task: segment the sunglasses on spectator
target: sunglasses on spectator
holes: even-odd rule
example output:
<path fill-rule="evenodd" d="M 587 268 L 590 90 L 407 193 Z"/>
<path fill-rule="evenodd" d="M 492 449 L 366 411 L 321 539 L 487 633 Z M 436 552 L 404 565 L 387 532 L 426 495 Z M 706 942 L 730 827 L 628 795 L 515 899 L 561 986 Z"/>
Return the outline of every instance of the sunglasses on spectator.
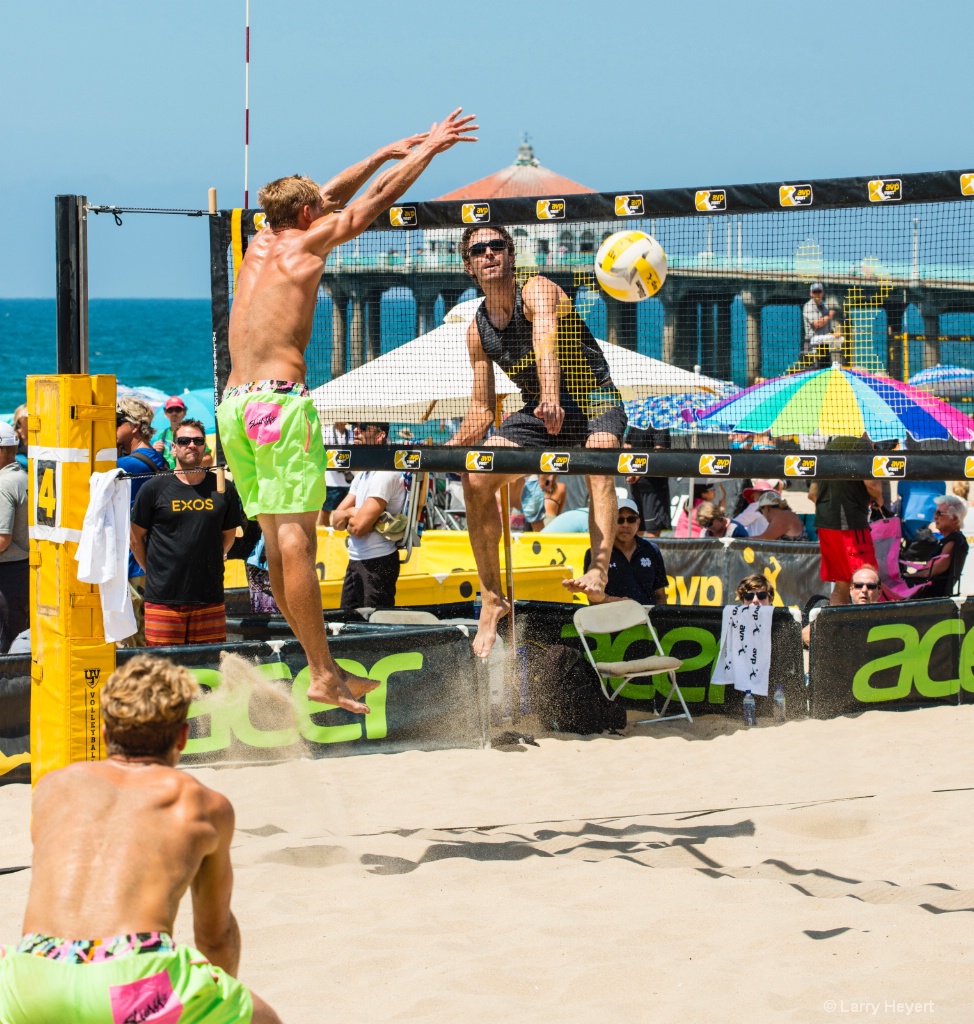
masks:
<path fill-rule="evenodd" d="M 120 413 L 116 413 L 116 427 L 120 426 L 125 423 L 128 423 L 132 425 L 136 425 L 134 421 L 124 414 Z"/>
<path fill-rule="evenodd" d="M 617 524 L 634 524 L 639 522 L 639 516 L 619 516 L 617 520 Z"/>
<path fill-rule="evenodd" d="M 508 247 L 506 242 L 500 239 L 494 239 L 494 240 L 478 242 L 470 246 L 468 250 L 468 254 L 473 257 L 477 257 L 482 256 L 489 250 L 494 253 L 499 253 L 505 251 Z"/>
<path fill-rule="evenodd" d="M 205 445 L 205 438 L 197 436 L 192 437 L 180 437 L 175 439 L 173 443 L 178 446 L 182 447 L 193 446 L 201 447 Z"/>
<path fill-rule="evenodd" d="M 756 599 L 760 601 L 764 601 L 770 597 L 769 591 L 765 590 L 759 591 L 752 591 L 745 594 L 744 597 L 746 603 L 752 603 Z"/>
<path fill-rule="evenodd" d="M 165 407 L 165 413 L 172 413 L 183 412 L 185 411 L 183 407 L 175 406 Z"/>
<path fill-rule="evenodd" d="M 880 583 L 866 582 L 852 582 L 851 587 L 853 589 L 866 589 L 870 591 L 878 590 L 880 586 Z"/>

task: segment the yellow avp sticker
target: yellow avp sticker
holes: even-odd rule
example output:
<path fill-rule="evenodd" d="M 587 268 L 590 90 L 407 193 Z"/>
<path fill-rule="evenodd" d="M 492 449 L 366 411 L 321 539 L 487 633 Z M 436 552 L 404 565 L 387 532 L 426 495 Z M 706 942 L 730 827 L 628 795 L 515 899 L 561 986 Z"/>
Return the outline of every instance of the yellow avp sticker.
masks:
<path fill-rule="evenodd" d="M 394 460 L 394 465 L 397 470 L 402 470 L 408 471 L 420 469 L 421 464 L 422 452 L 415 449 L 400 449 L 395 451 Z"/>
<path fill-rule="evenodd" d="M 877 478 L 905 478 L 906 458 L 902 456 L 874 456 L 873 460 L 872 477 Z"/>
<path fill-rule="evenodd" d="M 881 202 L 898 201 L 902 199 L 902 184 L 901 179 L 873 179 L 868 182 L 868 197 L 870 202 Z"/>
<path fill-rule="evenodd" d="M 699 475 L 704 476 L 727 476 L 730 472 L 732 459 L 730 455 L 701 455 L 699 462 Z"/>
<path fill-rule="evenodd" d="M 780 185 L 779 190 L 779 204 L 783 207 L 813 206 L 813 189 L 811 184 L 802 184 L 800 185 Z"/>
<path fill-rule="evenodd" d="M 563 473 L 568 471 L 571 455 L 566 452 L 543 452 L 541 456 L 540 465 L 541 472 L 546 472 Z"/>
<path fill-rule="evenodd" d="M 617 473 L 633 475 L 638 474 L 645 474 L 648 469 L 648 454 L 644 453 L 624 453 L 619 456 L 617 468 Z"/>
<path fill-rule="evenodd" d="M 461 211 L 461 218 L 464 223 L 475 224 L 486 223 L 490 221 L 490 207 L 488 203 L 463 203 Z"/>
<path fill-rule="evenodd" d="M 465 465 L 467 471 L 478 472 L 493 472 L 494 451 L 470 451 L 466 453 Z"/>
<path fill-rule="evenodd" d="M 326 449 L 326 468 L 329 470 L 348 470 L 351 460 L 351 450 L 346 450 Z"/>
<path fill-rule="evenodd" d="M 643 214 L 645 209 L 642 194 L 625 194 L 621 195 L 616 195 L 614 200 L 615 214 L 618 217 L 624 217 L 639 216 Z"/>
<path fill-rule="evenodd" d="M 253 221 L 255 230 L 259 232 L 266 226 L 266 214 L 262 211 L 254 214 Z"/>
<path fill-rule="evenodd" d="M 784 461 L 784 475 L 787 477 L 815 477 L 817 470 L 817 456 L 786 455 Z"/>
<path fill-rule="evenodd" d="M 974 478 L 974 456 L 967 456 L 965 460 L 965 478 Z"/>
<path fill-rule="evenodd" d="M 412 206 L 392 206 L 389 211 L 389 218 L 391 227 L 415 227 L 418 222 L 418 217 L 416 207 Z"/>
<path fill-rule="evenodd" d="M 711 190 L 697 190 L 695 194 L 695 207 L 698 212 L 717 212 L 727 210 L 727 198 L 725 189 L 713 189 Z"/>
<path fill-rule="evenodd" d="M 962 195 L 969 196 L 974 196 L 974 172 L 968 172 L 960 174 L 960 190 Z"/>
<path fill-rule="evenodd" d="M 536 215 L 539 220 L 547 220 L 564 219 L 566 211 L 566 204 L 564 199 L 545 199 L 537 200 L 536 207 Z"/>

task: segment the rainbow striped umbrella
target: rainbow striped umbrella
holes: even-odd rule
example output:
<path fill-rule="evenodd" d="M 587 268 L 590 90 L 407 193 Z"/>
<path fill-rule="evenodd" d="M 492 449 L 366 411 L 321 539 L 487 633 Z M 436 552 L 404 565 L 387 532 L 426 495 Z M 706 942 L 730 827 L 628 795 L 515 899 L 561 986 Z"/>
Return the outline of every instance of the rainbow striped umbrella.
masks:
<path fill-rule="evenodd" d="M 801 434 L 860 436 L 865 433 L 873 440 L 896 438 L 905 441 L 908 434 L 918 440 L 933 439 L 966 441 L 974 439 L 974 420 L 926 392 L 898 381 L 857 370 L 833 367 L 797 373 L 755 385 L 696 414 L 700 426 L 714 430 L 754 433 L 770 432 L 774 436 Z"/>

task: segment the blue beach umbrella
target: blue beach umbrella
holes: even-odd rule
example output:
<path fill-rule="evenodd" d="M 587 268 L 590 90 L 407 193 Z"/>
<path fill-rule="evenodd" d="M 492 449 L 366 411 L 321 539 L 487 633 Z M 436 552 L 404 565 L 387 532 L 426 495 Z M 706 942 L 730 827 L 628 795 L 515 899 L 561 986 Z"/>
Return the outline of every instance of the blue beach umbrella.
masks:
<path fill-rule="evenodd" d="M 957 366 L 939 364 L 912 375 L 908 381 L 910 385 L 939 396 L 949 397 L 974 395 L 974 369 Z"/>
<path fill-rule="evenodd" d="M 179 396 L 186 405 L 186 418 L 199 420 L 203 425 L 206 434 L 214 433 L 216 428 L 213 391 L 209 389 L 198 389 L 196 390 L 184 390 Z M 153 428 L 160 431 L 169 426 L 163 403 L 157 410 L 152 423 Z"/>
<path fill-rule="evenodd" d="M 737 393 L 739 389 L 733 385 L 728 383 L 714 394 L 690 392 L 656 396 L 624 403 L 630 426 L 639 429 L 666 429 L 678 431 L 690 431 L 692 422 L 696 415 L 714 404 L 718 400 Z"/>

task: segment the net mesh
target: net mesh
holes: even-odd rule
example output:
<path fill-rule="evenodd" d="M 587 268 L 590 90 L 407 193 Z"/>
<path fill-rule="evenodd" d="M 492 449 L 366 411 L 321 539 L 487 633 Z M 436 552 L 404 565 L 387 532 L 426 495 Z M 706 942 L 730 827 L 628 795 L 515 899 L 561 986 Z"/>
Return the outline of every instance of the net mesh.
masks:
<path fill-rule="evenodd" d="M 773 208 L 761 185 L 729 190 L 696 191 L 692 212 L 676 215 L 672 195 L 661 193 L 656 216 L 652 192 L 638 196 L 645 216 L 563 216 L 570 200 L 530 199 L 486 204 L 433 203 L 396 208 L 362 235 L 333 251 L 325 262 L 307 355 L 308 382 L 323 422 L 389 421 L 393 438 L 442 444 L 455 434 L 469 408 L 474 385 L 468 345 L 482 294 L 460 255 L 464 219 L 489 218 L 475 238 L 491 238 L 490 224 L 504 224 L 515 242 L 512 281 L 542 321 L 546 293 L 559 296 L 557 346 L 562 404 L 581 410 L 583 426 L 567 421 L 564 431 L 540 440 L 537 446 L 578 447 L 605 412 L 622 401 L 630 431 L 667 428 L 677 445 L 714 449 L 726 445 L 785 450 L 821 450 L 833 436 L 867 437 L 873 442 L 946 452 L 965 451 L 974 437 L 974 316 L 974 205 L 945 171 L 919 202 L 909 202 L 908 179 L 887 179 L 803 209 L 804 193 L 828 195 L 829 183 L 790 187 L 799 208 Z M 620 230 L 643 232 L 659 241 L 666 255 L 667 277 L 659 292 L 641 302 L 622 302 L 608 296 L 595 278 L 596 253 L 604 240 Z M 491 367 L 494 395 L 500 419 L 537 405 L 538 323 L 530 323 L 528 348 L 513 346 L 505 368 Z M 232 303 L 234 273 L 255 229 L 256 210 L 238 215 L 239 238 L 226 231 L 220 254 Z M 592 207 L 619 197 L 578 197 Z M 819 281 L 825 287 L 818 306 L 809 288 Z M 785 187 L 774 185 L 776 207 L 786 201 Z M 543 209 L 562 215 L 564 219 L 541 219 Z"/>

